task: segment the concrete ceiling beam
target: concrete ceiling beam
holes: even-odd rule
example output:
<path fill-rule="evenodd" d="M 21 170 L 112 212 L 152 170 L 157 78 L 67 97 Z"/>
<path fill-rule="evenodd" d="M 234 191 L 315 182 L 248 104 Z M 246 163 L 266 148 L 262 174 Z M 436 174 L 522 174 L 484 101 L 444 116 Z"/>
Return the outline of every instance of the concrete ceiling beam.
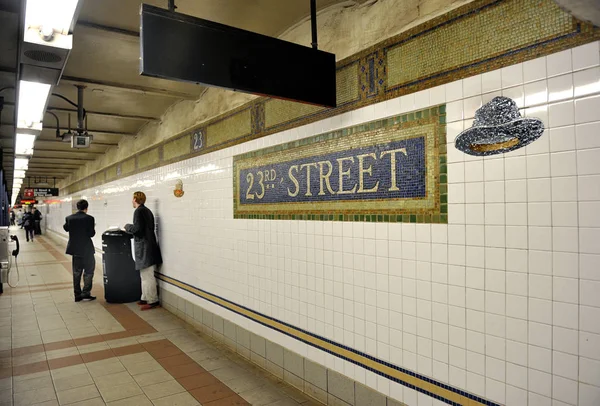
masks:
<path fill-rule="evenodd" d="M 135 136 L 137 133 L 128 133 L 119 131 L 107 130 L 91 129 L 87 129 L 87 132 L 92 135 L 97 134 L 117 135 L 122 136 Z M 9 127 L 14 128 L 14 123 L 4 123 L 0 125 L 3 127 Z M 63 127 L 59 127 L 59 131 L 68 131 L 70 128 Z M 70 130 L 75 133 L 75 128 L 71 128 Z M 45 127 L 51 129 L 57 129 L 54 127 Z"/>
<path fill-rule="evenodd" d="M 137 120 L 142 121 L 151 121 L 156 122 L 160 121 L 160 118 L 154 117 L 133 115 L 114 113 L 86 110 L 86 114 L 94 116 L 106 117 L 110 118 L 123 119 Z M 49 106 L 46 111 L 52 111 L 70 113 L 77 113 L 77 109 L 73 109 Z M 4 105 L 14 107 L 15 103 L 5 101 Z"/>
<path fill-rule="evenodd" d="M 190 100 L 194 100 L 198 99 L 199 95 L 194 95 L 170 90 L 130 84 L 84 78 L 80 78 L 76 77 L 63 75 L 61 78 L 61 83 L 66 82 L 74 84 L 103 86 L 113 88 L 122 91 L 126 91 L 144 94 L 154 95 L 173 98 Z"/>
<path fill-rule="evenodd" d="M 86 114 L 96 116 L 106 117 L 109 118 L 124 119 L 157 122 L 161 119 L 156 117 L 142 116 L 132 115 L 112 113 L 94 111 L 86 110 Z M 47 110 L 50 111 L 54 111 L 70 113 L 77 113 L 76 109 L 61 108 L 55 107 L 48 107 Z"/>
<path fill-rule="evenodd" d="M 30 162 L 40 160 L 57 160 L 62 161 L 66 160 L 77 161 L 94 161 L 97 159 L 95 158 L 85 158 L 65 157 L 53 157 L 37 156 L 33 156 L 30 160 Z"/>
<path fill-rule="evenodd" d="M 101 31 L 113 33 L 133 37 L 139 38 L 140 34 L 139 32 L 120 28 L 116 27 L 99 24 L 90 21 L 82 20 L 78 20 L 76 25 L 94 29 Z"/>
<path fill-rule="evenodd" d="M 58 139 L 43 139 L 40 138 L 36 139 L 36 145 L 38 142 L 51 143 L 55 143 L 66 144 L 66 142 Z M 118 143 L 103 142 L 99 142 L 93 141 L 91 145 L 94 146 L 98 146 L 109 147 L 118 146 Z M 5 141 L 13 141 L 15 137 L 6 136 L 2 136 L 4 137 L 0 137 L 0 142 Z M 8 148 L 3 148 L 6 149 Z"/>
<path fill-rule="evenodd" d="M 146 94 L 188 100 L 196 100 L 200 96 L 187 93 L 158 88 L 108 81 L 97 80 L 93 79 L 68 76 L 63 75 L 60 80 L 62 82 L 66 82 L 74 84 L 103 86 L 122 91 L 127 91 L 142 94 Z M 16 69 L 7 67 L 0 67 L 0 73 L 9 73 L 14 74 Z"/>

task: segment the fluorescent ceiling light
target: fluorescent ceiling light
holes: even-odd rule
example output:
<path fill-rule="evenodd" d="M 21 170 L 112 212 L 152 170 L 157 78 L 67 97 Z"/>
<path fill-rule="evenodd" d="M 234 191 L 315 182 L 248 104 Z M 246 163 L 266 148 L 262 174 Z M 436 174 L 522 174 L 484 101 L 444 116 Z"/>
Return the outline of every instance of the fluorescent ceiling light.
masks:
<path fill-rule="evenodd" d="M 29 160 L 25 158 L 15 158 L 14 167 L 14 169 L 21 170 L 27 170 L 28 168 L 28 164 Z"/>
<path fill-rule="evenodd" d="M 47 84 L 25 81 L 21 80 L 19 86 L 18 112 L 17 117 L 17 128 L 30 128 L 37 129 L 38 125 L 41 130 L 41 125 L 46 104 L 50 91 L 51 85 Z"/>
<path fill-rule="evenodd" d="M 14 178 L 17 179 L 21 179 L 25 178 L 25 171 L 23 170 L 14 170 Z"/>
<path fill-rule="evenodd" d="M 33 155 L 33 149 L 36 136 L 31 134 L 25 134 L 17 133 L 16 138 L 15 155 Z"/>
<path fill-rule="evenodd" d="M 64 35 L 68 34 L 72 23 L 77 6 L 79 0 L 27 0 L 25 18 L 25 31 L 30 28 L 36 28 L 43 32 L 49 32 L 49 30 L 60 33 Z"/>

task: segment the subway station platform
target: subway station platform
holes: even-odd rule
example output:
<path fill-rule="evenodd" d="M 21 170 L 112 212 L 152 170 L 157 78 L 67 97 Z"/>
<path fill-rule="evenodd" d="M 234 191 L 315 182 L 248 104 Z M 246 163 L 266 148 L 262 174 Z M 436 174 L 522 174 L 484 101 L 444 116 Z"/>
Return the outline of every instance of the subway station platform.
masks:
<path fill-rule="evenodd" d="M 53 405 L 95 406 L 100 405 L 147 406 L 238 405 L 307 406 L 320 404 L 245 360 L 162 308 L 140 313 L 136 304 L 109 304 L 104 301 L 101 263 L 97 263 L 92 294 L 98 296 L 96 301 L 75 303 L 73 299 L 70 257 L 64 254 L 64 248 L 46 236 L 37 237 L 34 242 L 25 242 L 24 231 L 13 227 L 10 232 L 19 236 L 22 243 L 18 263 L 20 282 L 14 289 L 4 284 L 4 292 L 0 297 L 0 406 Z M 13 263 L 11 283 L 16 282 L 16 268 Z"/>

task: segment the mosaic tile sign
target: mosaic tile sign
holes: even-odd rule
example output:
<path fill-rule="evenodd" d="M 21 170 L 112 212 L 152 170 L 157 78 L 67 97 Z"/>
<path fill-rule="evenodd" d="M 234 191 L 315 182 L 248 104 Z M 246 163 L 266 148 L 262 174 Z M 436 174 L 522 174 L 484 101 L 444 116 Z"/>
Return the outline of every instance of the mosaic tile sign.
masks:
<path fill-rule="evenodd" d="M 336 131 L 234 157 L 234 217 L 240 218 L 340 220 L 345 221 L 440 222 L 447 222 L 445 138 L 445 105 Z"/>
<path fill-rule="evenodd" d="M 166 140 L 155 146 L 161 149 L 159 166 L 167 165 L 175 161 L 213 152 L 285 130 L 301 126 L 363 107 L 408 94 L 568 49 L 600 39 L 600 28 L 578 20 L 557 6 L 553 0 L 474 0 L 339 61 L 337 67 L 337 108 L 329 109 L 305 105 L 289 101 L 258 98 L 220 115 L 209 119 Z M 123 171 L 117 173 L 117 167 L 127 168 L 126 159 L 100 171 L 107 173 L 99 178 L 92 173 L 88 182 L 94 186 L 146 170 L 138 164 L 131 172 Z M 82 178 L 73 177 L 60 189 L 68 194 L 83 190 L 87 187 Z M 205 138 L 192 140 L 193 134 L 200 129 Z M 445 52 L 429 52 L 433 49 L 441 49 Z"/>

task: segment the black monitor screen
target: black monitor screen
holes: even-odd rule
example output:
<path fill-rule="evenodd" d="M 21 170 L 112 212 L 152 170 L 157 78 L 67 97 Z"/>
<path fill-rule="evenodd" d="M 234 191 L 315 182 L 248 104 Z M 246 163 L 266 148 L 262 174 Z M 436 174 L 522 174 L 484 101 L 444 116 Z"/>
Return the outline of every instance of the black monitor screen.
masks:
<path fill-rule="evenodd" d="M 305 46 L 198 18 L 143 4 L 141 19 L 141 74 L 166 79 L 202 84 L 329 107 L 336 107 L 336 55 Z"/>

